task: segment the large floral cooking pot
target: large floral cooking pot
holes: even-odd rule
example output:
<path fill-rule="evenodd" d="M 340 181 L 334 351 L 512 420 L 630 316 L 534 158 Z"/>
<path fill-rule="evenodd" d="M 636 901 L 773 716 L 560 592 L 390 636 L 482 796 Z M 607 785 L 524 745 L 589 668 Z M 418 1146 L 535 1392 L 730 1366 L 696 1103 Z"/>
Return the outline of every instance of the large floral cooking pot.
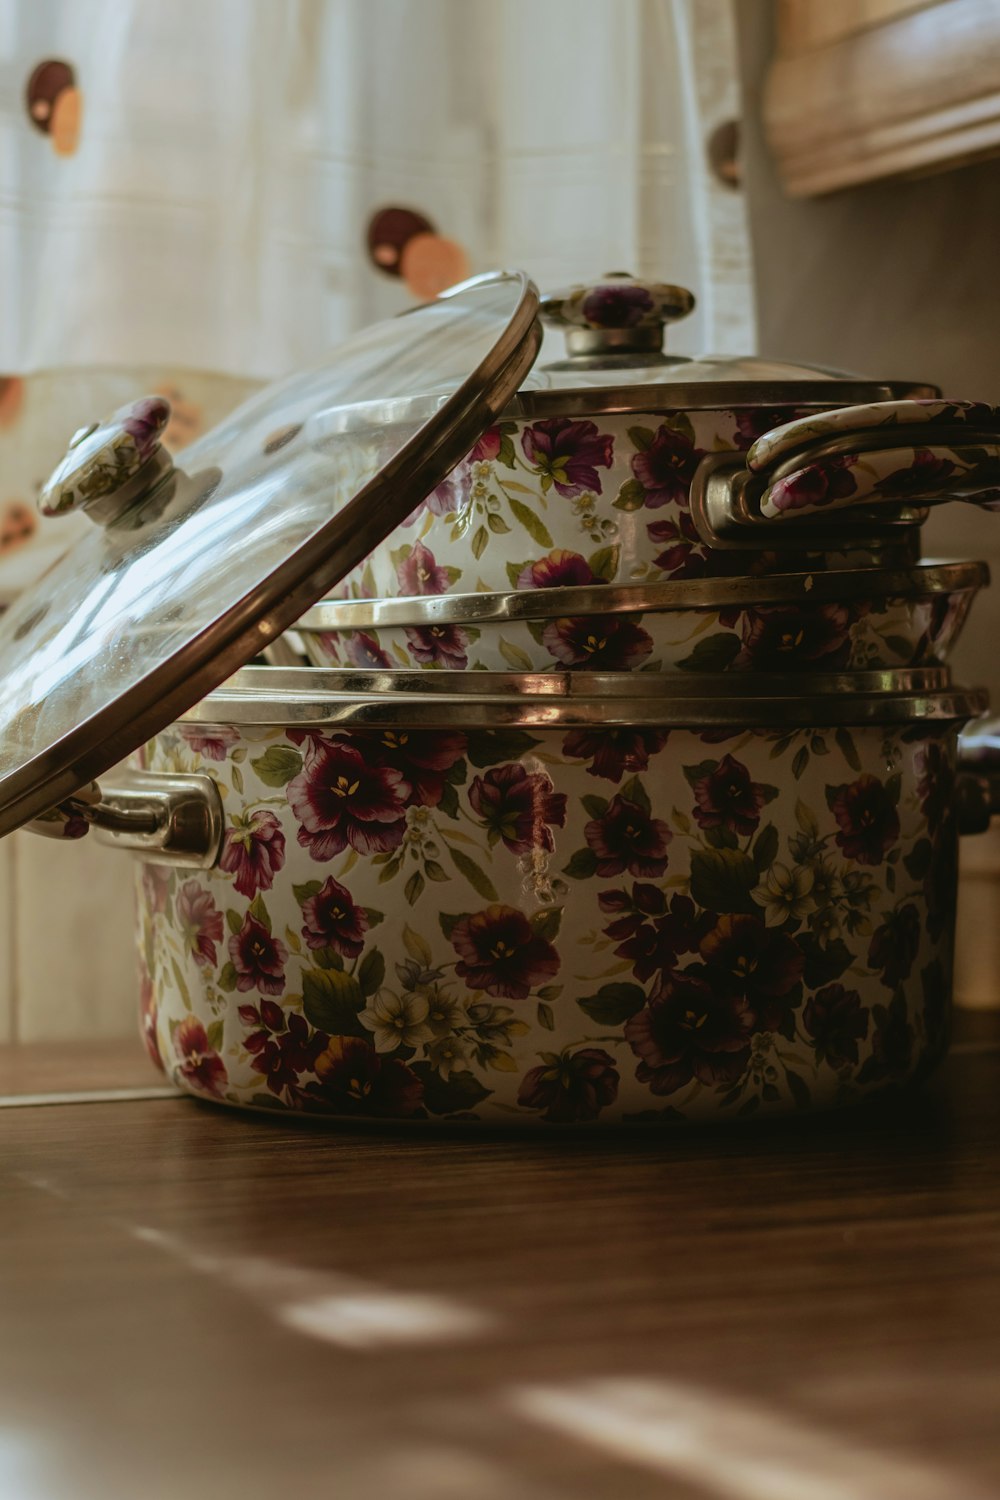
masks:
<path fill-rule="evenodd" d="M 130 808 L 175 807 L 183 790 L 206 810 L 199 835 L 174 855 L 148 849 L 139 873 L 143 1011 L 149 1051 L 180 1087 L 217 1102 L 355 1119 L 570 1123 L 662 1119 L 719 1119 L 834 1105 L 869 1096 L 926 1072 L 945 1049 L 950 993 L 957 845 L 956 746 L 959 727 L 983 708 L 983 695 L 951 690 L 938 672 L 812 681 L 809 699 L 794 681 L 735 696 L 709 693 L 703 679 L 673 694 L 652 679 L 617 690 L 609 680 L 545 677 L 545 690 L 513 694 L 510 680 L 459 693 L 453 673 L 434 694 L 372 676 L 249 668 L 147 744 L 132 771 L 80 816 L 125 828 Z"/>
<path fill-rule="evenodd" d="M 403 318 L 362 331 L 329 367 L 256 399 L 173 466 L 158 442 L 167 412 L 156 400 L 82 429 L 40 501 L 55 514 L 81 506 L 97 526 L 0 619 L 0 835 L 48 813 L 46 828 L 71 835 L 94 825 L 145 849 L 147 998 L 158 1053 L 186 1087 L 232 1104 L 276 1105 L 353 1118 L 616 1119 L 662 1112 L 702 1118 L 849 1100 L 919 1073 L 943 1046 L 954 900 L 956 731 L 984 702 L 932 672 L 801 678 L 727 675 L 543 673 L 496 683 L 484 673 L 254 673 L 218 689 L 404 526 L 525 388 L 538 343 L 536 291 L 521 273 L 484 277 Z M 801 550 L 845 558 L 912 541 L 916 512 L 881 494 L 834 526 L 793 506 L 765 512 L 776 481 L 837 457 L 852 430 L 779 452 L 780 432 L 756 449 L 751 480 L 740 445 L 700 460 L 704 505 L 690 510 L 724 572 L 762 572 L 762 526 L 788 569 Z M 900 393 L 821 379 L 722 386 L 715 368 L 698 411 L 827 406 Z M 968 459 L 969 493 L 981 497 L 991 460 L 980 412 L 965 408 Z M 87 785 L 144 744 L 128 785 Z M 662 391 L 632 396 L 634 410 L 676 410 Z M 593 371 L 606 399 L 608 351 Z M 957 444 L 953 424 L 933 431 Z"/>
<path fill-rule="evenodd" d="M 989 580 L 982 563 L 958 563 L 896 571 L 861 569 L 840 572 L 678 581 L 651 585 L 534 587 L 514 592 L 384 600 L 326 601 L 309 611 L 295 627 L 309 661 L 318 666 L 503 671 L 540 671 L 569 668 L 596 671 L 824 671 L 915 666 L 945 662 L 964 625 L 976 591 Z"/>

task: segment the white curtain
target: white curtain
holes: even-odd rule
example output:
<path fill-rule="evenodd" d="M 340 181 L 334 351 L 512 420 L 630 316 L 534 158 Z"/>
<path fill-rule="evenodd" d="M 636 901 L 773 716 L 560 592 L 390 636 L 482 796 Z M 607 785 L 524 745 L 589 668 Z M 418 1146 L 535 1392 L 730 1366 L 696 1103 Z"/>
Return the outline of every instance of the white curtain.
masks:
<path fill-rule="evenodd" d="M 40 534 L 33 519 L 33 494 L 76 426 L 148 388 L 171 395 L 177 414 L 167 439 L 177 448 L 220 418 L 257 383 L 316 361 L 356 326 L 411 304 L 412 290 L 373 262 L 366 245 L 367 225 L 378 210 L 394 205 L 418 212 L 473 271 L 519 265 L 547 289 L 617 268 L 681 282 L 697 292 L 698 308 L 670 337 L 678 352 L 746 352 L 754 343 L 746 225 L 742 197 L 712 178 L 705 145 L 713 126 L 738 113 L 730 0 L 170 0 L 0 0 L 0 520 L 0 594 L 17 587 L 83 520 Z"/>
<path fill-rule="evenodd" d="M 34 530 L 34 495 L 76 427 L 148 389 L 170 393 L 176 413 L 167 438 L 177 448 L 217 421 L 259 382 L 316 361 L 354 327 L 412 304 L 411 289 L 373 263 L 366 244 L 371 215 L 391 205 L 417 212 L 473 270 L 522 266 L 546 289 L 620 268 L 680 282 L 697 292 L 699 309 L 670 335 L 678 351 L 743 352 L 754 344 L 744 203 L 709 175 L 705 143 L 713 127 L 738 113 L 729 0 L 0 0 L 0 604 L 90 522 L 75 516 Z M 0 912 L 0 942 L 20 958 L 12 990 L 0 980 L 0 1039 L 126 1033 L 133 1030 L 136 980 L 128 961 L 130 864 L 87 841 L 69 861 L 64 850 L 27 837 L 0 843 L 0 888 L 13 893 Z M 108 935 L 85 974 L 70 965 L 79 944 L 48 945 L 39 927 L 53 908 L 69 915 L 73 931 Z"/>
<path fill-rule="evenodd" d="M 698 309 L 670 335 L 678 352 L 748 352 L 755 342 L 743 197 L 712 178 L 705 145 L 712 128 L 738 112 L 730 0 L 169 0 L 0 0 L 0 297 L 0 597 L 37 569 L 49 547 L 61 547 L 78 518 L 51 534 L 33 533 L 33 494 L 75 427 L 147 388 L 168 393 L 178 412 L 168 438 L 176 448 L 219 419 L 258 382 L 314 362 L 359 324 L 399 311 L 414 299 L 403 280 L 378 268 L 366 250 L 371 216 L 388 205 L 414 209 L 460 252 L 470 271 L 518 265 L 546 289 L 618 268 L 681 282 L 697 292 Z"/>

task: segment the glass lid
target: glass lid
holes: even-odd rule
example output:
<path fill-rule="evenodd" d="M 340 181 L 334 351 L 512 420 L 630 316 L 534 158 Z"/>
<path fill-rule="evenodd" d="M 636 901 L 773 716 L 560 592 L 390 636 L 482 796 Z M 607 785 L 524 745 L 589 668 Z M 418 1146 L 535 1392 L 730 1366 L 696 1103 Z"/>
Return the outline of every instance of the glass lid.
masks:
<path fill-rule="evenodd" d="M 711 403 L 769 404 L 776 399 L 855 402 L 934 389 L 905 382 L 874 382 L 863 376 L 822 367 L 751 356 L 702 355 L 694 358 L 664 352 L 667 324 L 685 318 L 695 307 L 695 296 L 685 288 L 613 271 L 594 281 L 546 294 L 541 301 L 541 317 L 550 330 L 562 332 L 566 356 L 537 366 L 528 384 L 533 390 L 602 389 L 649 385 L 679 387 L 686 393 L 671 390 L 668 397 L 679 404 L 704 405 Z M 707 385 L 726 388 L 718 392 L 699 392 L 696 388 Z"/>
<path fill-rule="evenodd" d="M 505 419 L 534 420 L 548 417 L 673 410 L 767 409 L 777 426 L 786 407 L 818 409 L 883 401 L 937 396 L 941 393 L 930 383 L 871 378 L 825 367 L 760 357 L 704 354 L 693 358 L 665 351 L 669 324 L 686 316 L 695 306 L 695 296 L 685 288 L 614 272 L 589 283 L 542 295 L 539 314 L 547 329 L 542 355 L 502 414 Z M 413 422 L 427 418 L 446 397 L 448 387 L 424 386 L 419 396 L 393 400 L 385 392 L 366 408 L 360 403 L 331 415 L 339 427 Z"/>
<path fill-rule="evenodd" d="M 96 525 L 0 618 L 0 834 L 8 832 L 67 797 L 157 732 L 255 656 L 370 553 L 456 465 L 521 384 L 539 350 L 538 293 L 523 273 L 500 273 L 461 284 L 437 301 L 365 329 L 339 349 L 333 362 L 262 392 L 172 462 L 159 441 L 170 411 L 165 401 L 150 397 L 78 432 L 38 502 L 50 517 L 83 508 Z M 352 408 L 436 391 L 431 415 L 388 426 L 365 420 L 341 420 Z"/>

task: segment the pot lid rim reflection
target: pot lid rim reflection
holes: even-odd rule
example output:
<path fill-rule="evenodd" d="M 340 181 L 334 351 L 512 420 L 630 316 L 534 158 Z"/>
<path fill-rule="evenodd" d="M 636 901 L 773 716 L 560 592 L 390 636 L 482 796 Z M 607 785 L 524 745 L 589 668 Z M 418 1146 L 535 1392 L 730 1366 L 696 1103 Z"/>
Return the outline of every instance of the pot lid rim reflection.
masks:
<path fill-rule="evenodd" d="M 433 320 L 437 308 L 446 303 L 459 327 L 465 307 L 486 313 L 488 331 L 477 359 L 437 410 L 331 515 L 327 515 L 274 564 L 262 564 L 263 577 L 240 581 L 239 592 L 207 621 L 191 627 L 176 650 L 139 668 L 121 691 L 103 697 L 97 706 L 51 735 L 39 734 L 19 763 L 0 777 L 0 837 L 65 800 L 171 722 L 257 654 L 372 551 L 450 472 L 507 402 L 535 360 L 540 343 L 537 289 L 525 273 L 512 270 L 476 277 L 449 290 L 437 301 L 361 331 L 357 338 L 399 325 L 409 329 L 422 314 Z M 26 620 L 39 603 L 48 573 L 24 594 L 7 619 L 14 626 L 23 606 Z M 23 712 L 45 714 L 46 698 L 26 704 Z M 25 679 L 34 664 L 29 650 L 22 659 Z M 498 308 L 485 306 L 495 290 Z M 53 571 L 80 549 L 71 548 Z M 233 495 L 247 494 L 246 482 Z M 352 341 L 343 350 L 349 359 Z"/>
<path fill-rule="evenodd" d="M 583 615 L 638 614 L 692 610 L 706 612 L 727 607 L 833 603 L 860 598 L 920 599 L 943 594 L 976 592 L 989 583 L 990 567 L 982 560 L 917 564 L 908 569 L 865 568 L 779 574 L 669 580 L 649 583 L 561 585 L 538 589 L 319 601 L 295 625 L 296 632 L 310 635 L 325 631 L 437 625 L 472 626 Z"/>
<path fill-rule="evenodd" d="M 242 698 L 263 695 L 277 699 L 285 692 L 296 699 L 359 696 L 376 693 L 391 698 L 462 698 L 468 701 L 499 696 L 614 698 L 738 697 L 823 698 L 848 691 L 858 695 L 896 696 L 908 693 L 945 690 L 953 686 L 949 667 L 936 665 L 823 672 L 695 672 L 593 671 L 564 667 L 549 671 L 501 671 L 469 669 L 430 672 L 417 668 L 282 666 L 257 665 L 242 668 L 209 696 Z"/>
<path fill-rule="evenodd" d="M 868 379 L 854 376 L 817 378 L 802 378 L 779 381 L 738 379 L 684 383 L 651 382 L 526 389 L 519 390 L 506 404 L 496 420 L 532 421 L 560 416 L 579 417 L 626 415 L 664 411 L 703 411 L 793 407 L 823 409 L 899 399 L 933 399 L 941 396 L 940 388 L 930 382 Z M 338 434 L 368 427 L 428 419 L 445 396 L 423 395 L 412 398 L 358 403 L 344 410 L 329 430 Z"/>
<path fill-rule="evenodd" d="M 938 668 L 891 672 L 770 677 L 747 674 L 737 687 L 730 674 L 722 682 L 693 674 L 667 687 L 641 674 L 533 674 L 465 673 L 435 674 L 435 691 L 391 685 L 391 672 L 327 672 L 322 669 L 249 667 L 182 715 L 179 724 L 212 727 L 311 727 L 333 731 L 370 727 L 480 728 L 593 726 L 618 727 L 672 726 L 679 728 L 800 728 L 968 721 L 985 712 L 989 697 L 984 689 L 952 686 L 947 669 Z M 446 681 L 452 677 L 479 678 L 477 694 Z M 539 684 L 536 691 L 524 690 L 529 681 Z M 422 674 L 398 673 L 411 681 Z M 496 678 L 490 691 L 485 678 Z"/>

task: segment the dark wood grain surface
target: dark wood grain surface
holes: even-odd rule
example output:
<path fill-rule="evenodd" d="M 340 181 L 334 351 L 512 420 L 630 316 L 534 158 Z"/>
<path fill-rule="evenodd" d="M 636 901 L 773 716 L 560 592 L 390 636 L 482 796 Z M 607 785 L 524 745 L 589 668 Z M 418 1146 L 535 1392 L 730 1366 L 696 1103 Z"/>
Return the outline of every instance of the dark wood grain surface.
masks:
<path fill-rule="evenodd" d="M 875 1113 L 732 1130 L 513 1136 L 378 1132 L 289 1124 L 172 1099 L 5 1109 L 0 1116 L 0 1494 L 36 1500 L 198 1500 L 308 1495 L 350 1500 L 648 1500 L 966 1500 L 1000 1494 L 1000 1024 L 981 1018 L 924 1094 Z"/>

